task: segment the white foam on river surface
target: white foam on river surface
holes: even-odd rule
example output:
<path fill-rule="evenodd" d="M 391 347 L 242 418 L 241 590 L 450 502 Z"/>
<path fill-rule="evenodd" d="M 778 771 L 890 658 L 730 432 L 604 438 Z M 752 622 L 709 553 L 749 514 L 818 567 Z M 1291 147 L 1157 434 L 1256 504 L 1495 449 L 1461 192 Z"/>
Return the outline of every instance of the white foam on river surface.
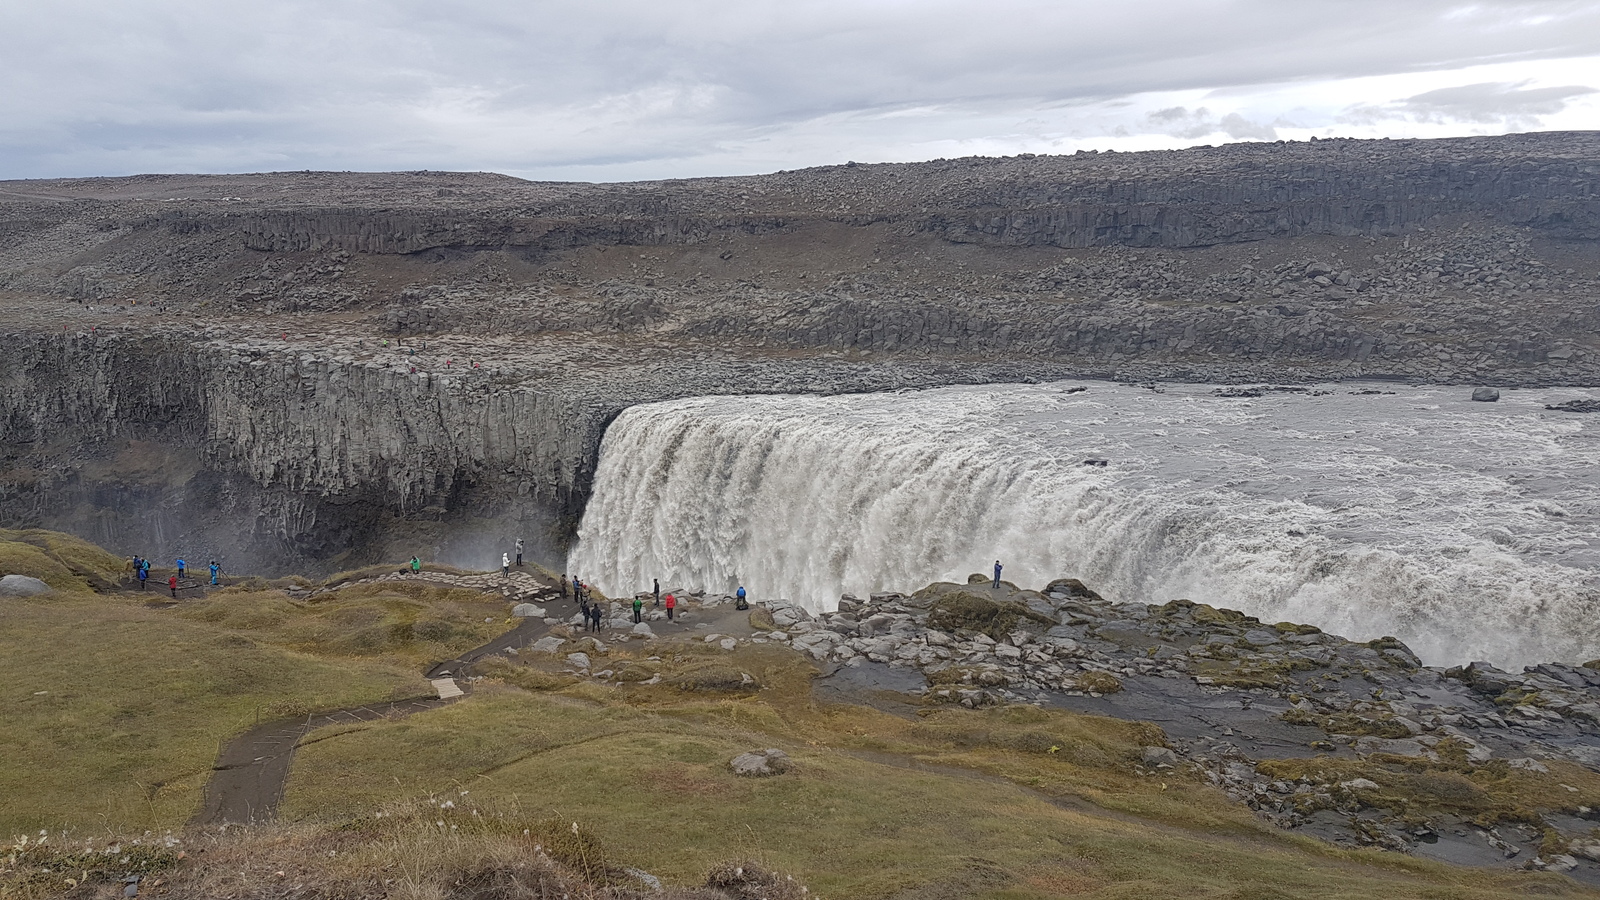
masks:
<path fill-rule="evenodd" d="M 1471 402 L 1469 388 L 1347 384 L 1322 386 L 1325 396 L 1285 392 L 1228 400 L 1204 385 L 1163 385 L 1162 391 L 1093 382 L 1077 394 L 1064 384 L 964 387 L 879 395 L 706 397 L 626 409 L 609 428 L 569 569 L 613 596 L 648 589 L 651 582 L 729 592 L 742 582 L 754 597 L 791 599 L 816 609 L 836 606 L 840 594 L 915 589 L 933 580 L 961 580 L 1002 560 L 1006 579 L 1033 589 L 1056 577 L 1075 575 L 1113 601 L 1159 603 L 1182 597 L 1244 611 L 1267 621 L 1303 621 L 1352 638 L 1399 636 L 1430 663 L 1580 661 L 1600 657 L 1600 416 L 1544 411 L 1543 404 L 1590 395 L 1582 390 L 1505 390 L 1499 403 Z"/>

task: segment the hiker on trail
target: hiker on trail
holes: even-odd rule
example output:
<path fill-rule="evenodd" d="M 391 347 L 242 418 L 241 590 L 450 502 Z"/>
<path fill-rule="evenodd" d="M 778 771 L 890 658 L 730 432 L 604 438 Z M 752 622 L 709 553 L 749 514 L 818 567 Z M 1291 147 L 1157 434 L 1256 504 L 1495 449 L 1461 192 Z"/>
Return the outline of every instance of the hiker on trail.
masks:
<path fill-rule="evenodd" d="M 523 566 L 524 543 L 523 539 L 518 538 L 515 544 L 515 549 L 516 559 L 515 563 L 519 568 Z"/>
<path fill-rule="evenodd" d="M 738 587 L 736 594 L 736 609 L 741 610 L 747 610 L 748 608 L 746 589 L 742 585 Z"/>
<path fill-rule="evenodd" d="M 176 559 L 177 575 L 179 577 L 186 577 L 186 563 L 184 559 L 180 558 Z"/>
<path fill-rule="evenodd" d="M 642 623 L 642 613 L 643 601 L 641 596 L 635 595 L 633 602 L 633 620 L 636 625 Z"/>
<path fill-rule="evenodd" d="M 600 604 L 596 602 L 591 604 L 591 612 L 594 622 L 594 629 L 597 633 L 602 630 L 605 618 L 605 614 Z"/>
<path fill-rule="evenodd" d="M 173 599 L 177 599 L 178 579 L 178 575 L 173 575 L 169 577 L 169 586 Z"/>
<path fill-rule="evenodd" d="M 216 586 L 219 582 L 220 567 L 214 560 L 209 563 L 210 579 L 210 584 Z"/>
<path fill-rule="evenodd" d="M 503 553 L 502 556 L 502 571 L 503 577 L 509 577 L 510 560 L 507 554 Z"/>
<path fill-rule="evenodd" d="M 666 614 L 669 621 L 674 620 L 674 613 L 677 603 L 675 596 L 670 593 L 664 597 Z"/>
<path fill-rule="evenodd" d="M 146 582 L 149 575 L 148 567 L 142 565 L 137 568 L 137 576 L 142 590 L 146 590 Z"/>
<path fill-rule="evenodd" d="M 580 605 L 580 611 L 585 621 L 585 626 L 587 631 L 587 624 L 589 617 L 589 604 L 587 598 L 580 593 L 577 594 L 577 598 Z"/>
<path fill-rule="evenodd" d="M 653 579 L 653 587 L 654 603 L 655 607 L 659 608 L 661 604 L 661 594 L 658 579 Z"/>
<path fill-rule="evenodd" d="M 994 566 L 993 586 L 996 590 L 1000 587 L 1002 566 L 999 560 L 996 560 Z"/>
<path fill-rule="evenodd" d="M 421 563 L 420 558 L 416 556 L 413 556 L 410 561 L 410 567 L 413 574 L 415 575 L 420 573 Z"/>
<path fill-rule="evenodd" d="M 582 593 L 580 581 L 576 575 L 573 575 L 571 580 L 574 598 L 575 599 L 579 599 Z"/>
<path fill-rule="evenodd" d="M 561 586 L 562 597 L 564 598 L 568 595 L 569 587 L 567 579 L 567 576 L 564 572 L 561 577 L 560 588 Z"/>

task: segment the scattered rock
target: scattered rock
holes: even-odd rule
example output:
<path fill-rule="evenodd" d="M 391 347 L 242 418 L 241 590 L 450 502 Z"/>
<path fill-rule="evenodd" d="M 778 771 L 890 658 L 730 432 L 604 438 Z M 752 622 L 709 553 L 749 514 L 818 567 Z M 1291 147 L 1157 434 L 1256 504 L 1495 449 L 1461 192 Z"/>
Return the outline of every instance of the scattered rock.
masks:
<path fill-rule="evenodd" d="M 551 635 L 541 638 L 527 647 L 531 652 L 544 653 L 555 653 L 565 642 L 563 638 Z"/>
<path fill-rule="evenodd" d="M 1142 760 L 1146 766 L 1169 766 L 1174 767 L 1178 764 L 1179 758 L 1173 750 L 1163 747 L 1150 746 L 1143 749 Z"/>
<path fill-rule="evenodd" d="M 1544 406 L 1546 410 L 1567 412 L 1584 413 L 1600 412 L 1600 400 L 1592 399 L 1578 399 L 1567 401 L 1562 403 Z"/>
<path fill-rule="evenodd" d="M 17 574 L 10 574 L 0 578 L 0 596 L 9 597 L 20 597 L 41 595 L 49 592 L 53 589 L 41 579 Z"/>
<path fill-rule="evenodd" d="M 769 748 L 765 750 L 757 750 L 738 755 L 732 759 L 730 765 L 735 775 L 742 777 L 764 777 L 782 774 L 792 770 L 792 761 L 783 750 Z"/>
<path fill-rule="evenodd" d="M 512 612 L 514 616 L 526 618 L 530 617 L 537 618 L 544 618 L 546 615 L 546 610 L 531 603 L 520 603 L 515 606 Z"/>
<path fill-rule="evenodd" d="M 1500 398 L 1500 393 L 1497 389 L 1488 387 L 1479 387 L 1473 391 L 1471 398 L 1473 401 L 1484 402 L 1497 402 Z"/>

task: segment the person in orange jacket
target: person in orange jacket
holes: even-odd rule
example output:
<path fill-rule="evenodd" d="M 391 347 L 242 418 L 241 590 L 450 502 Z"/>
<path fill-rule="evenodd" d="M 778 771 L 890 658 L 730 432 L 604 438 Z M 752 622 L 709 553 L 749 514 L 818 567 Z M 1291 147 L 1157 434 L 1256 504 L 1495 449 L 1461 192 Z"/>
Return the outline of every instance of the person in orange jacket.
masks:
<path fill-rule="evenodd" d="M 677 603 L 675 596 L 669 592 L 664 598 L 664 605 L 667 617 L 669 621 L 674 619 L 674 613 Z"/>
<path fill-rule="evenodd" d="M 169 577 L 169 586 L 173 598 L 177 599 L 178 578 L 176 574 Z"/>

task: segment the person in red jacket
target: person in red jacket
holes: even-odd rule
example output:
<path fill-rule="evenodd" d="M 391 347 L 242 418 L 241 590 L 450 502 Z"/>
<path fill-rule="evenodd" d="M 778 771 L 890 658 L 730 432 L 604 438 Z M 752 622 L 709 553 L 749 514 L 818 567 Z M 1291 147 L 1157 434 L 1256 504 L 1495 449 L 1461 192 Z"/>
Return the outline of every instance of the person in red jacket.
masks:
<path fill-rule="evenodd" d="M 175 574 L 169 577 L 169 586 L 173 598 L 176 600 L 177 596 L 178 578 Z"/>
<path fill-rule="evenodd" d="M 667 617 L 669 621 L 674 619 L 674 613 L 677 603 L 675 596 L 669 592 L 664 598 L 664 605 Z"/>

